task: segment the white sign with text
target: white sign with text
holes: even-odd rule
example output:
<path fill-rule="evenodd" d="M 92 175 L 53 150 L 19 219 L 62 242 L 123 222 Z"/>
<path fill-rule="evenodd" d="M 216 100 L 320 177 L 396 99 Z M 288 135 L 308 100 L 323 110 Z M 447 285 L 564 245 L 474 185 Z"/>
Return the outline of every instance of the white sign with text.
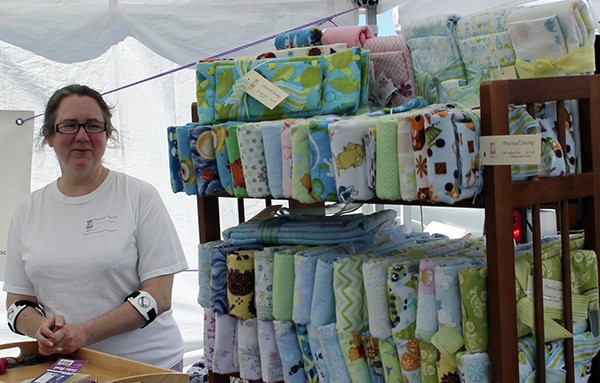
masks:
<path fill-rule="evenodd" d="M 12 215 L 21 199 L 30 193 L 31 181 L 31 170 L 33 143 L 33 119 L 26 121 L 21 125 L 16 124 L 17 119 L 27 119 L 33 117 L 33 111 L 0 111 L 0 174 L 1 178 L 0 187 L 0 281 L 4 281 L 4 268 L 7 249 L 7 241 L 8 229 Z"/>

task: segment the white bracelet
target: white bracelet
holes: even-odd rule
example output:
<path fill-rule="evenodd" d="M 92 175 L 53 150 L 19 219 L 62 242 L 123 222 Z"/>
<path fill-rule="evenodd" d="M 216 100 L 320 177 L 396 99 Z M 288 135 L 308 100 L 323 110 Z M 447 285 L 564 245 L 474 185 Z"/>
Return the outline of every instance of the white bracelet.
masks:
<path fill-rule="evenodd" d="M 156 318 L 158 309 L 156 300 L 148 292 L 140 290 L 141 291 L 135 291 L 128 296 L 127 296 L 126 300 L 143 316 L 146 321 L 145 325 L 141 327 L 144 328 L 150 323 Z"/>
<path fill-rule="evenodd" d="M 20 300 L 15 302 L 8 308 L 7 313 L 7 319 L 8 325 L 10 330 L 17 334 L 22 335 L 26 335 L 16 330 L 16 321 L 21 312 L 28 307 L 32 307 L 33 308 L 44 317 L 46 316 L 43 306 L 38 303 L 32 301 L 26 300 Z"/>

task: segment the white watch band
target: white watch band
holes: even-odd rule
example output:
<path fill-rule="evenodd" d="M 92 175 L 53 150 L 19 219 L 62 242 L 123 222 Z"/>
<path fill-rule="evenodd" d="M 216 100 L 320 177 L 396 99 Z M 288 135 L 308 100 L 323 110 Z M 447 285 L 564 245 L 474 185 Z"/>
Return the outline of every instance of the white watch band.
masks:
<path fill-rule="evenodd" d="M 10 330 L 17 334 L 25 335 L 17 330 L 16 325 L 16 321 L 21 312 L 28 307 L 34 308 L 41 316 L 46 316 L 43 306 L 35 302 L 27 300 L 20 300 L 15 302 L 8 308 L 7 313 L 7 319 L 8 325 Z"/>
<path fill-rule="evenodd" d="M 156 318 L 158 309 L 156 300 L 148 292 L 139 290 L 141 291 L 135 291 L 129 295 L 126 299 L 144 318 L 146 320 L 146 324 L 142 328 L 147 326 L 150 323 Z"/>

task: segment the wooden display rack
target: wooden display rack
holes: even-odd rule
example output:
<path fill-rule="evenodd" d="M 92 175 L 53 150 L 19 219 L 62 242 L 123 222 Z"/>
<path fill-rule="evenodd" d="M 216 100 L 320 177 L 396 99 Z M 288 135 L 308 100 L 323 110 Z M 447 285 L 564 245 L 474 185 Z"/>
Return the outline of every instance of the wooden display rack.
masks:
<path fill-rule="evenodd" d="M 512 209 L 527 207 L 532 208 L 534 264 L 534 286 L 537 291 L 542 291 L 541 241 L 540 234 L 540 207 L 546 204 L 557 204 L 560 227 L 563 257 L 563 297 L 566 329 L 572 331 L 569 235 L 571 209 L 575 203 L 581 204 L 584 212 L 585 248 L 600 253 L 600 133 L 600 75 L 592 75 L 514 80 L 503 80 L 486 82 L 481 85 L 481 117 L 482 135 L 509 135 L 508 109 L 510 105 L 526 105 L 529 113 L 534 116 L 536 102 L 556 102 L 558 111 L 557 121 L 565 121 L 565 100 L 578 100 L 582 167 L 581 173 L 552 178 L 540 178 L 519 182 L 512 182 L 510 165 L 484 167 L 484 191 L 473 201 L 463 201 L 451 206 L 464 207 L 484 207 L 488 277 L 488 305 L 490 324 L 490 353 L 493 382 L 510 383 L 519 381 L 516 312 L 514 245 L 512 230 Z M 220 239 L 219 212 L 219 197 L 197 196 L 200 243 Z M 534 298 L 538 349 L 544 349 L 544 312 L 541 294 L 536 294 Z M 566 382 L 574 383 L 573 343 L 571 339 L 565 339 Z M 544 353 L 538 353 L 538 369 L 537 382 L 546 383 Z M 591 382 L 600 382 L 600 354 L 593 361 Z M 369 200 L 356 202 L 384 204 L 422 204 L 417 202 Z M 211 373 L 210 378 L 211 383 L 229 382 L 229 376 Z M 243 199 L 238 199 L 239 223 L 245 220 Z M 564 127 L 559 123 L 559 141 L 564 149 L 566 144 Z M 192 103 L 192 121 L 198 121 L 196 103 Z M 290 207 L 303 206 L 296 201 L 290 200 Z"/>
<path fill-rule="evenodd" d="M 92 378 L 101 383 L 189 383 L 189 375 L 116 356 L 107 354 L 89 349 L 82 348 L 70 355 L 65 355 L 65 358 L 87 360 L 86 364 L 79 372 L 90 374 Z M 52 365 L 53 361 L 34 365 L 21 365 L 8 369 L 6 373 L 0 376 L 0 383 L 15 383 L 26 382 L 38 376 Z M 16 359 L 20 360 L 29 355 L 34 355 L 38 353 L 38 346 L 36 341 L 25 341 L 0 345 L 0 350 L 19 348 L 20 352 Z"/>

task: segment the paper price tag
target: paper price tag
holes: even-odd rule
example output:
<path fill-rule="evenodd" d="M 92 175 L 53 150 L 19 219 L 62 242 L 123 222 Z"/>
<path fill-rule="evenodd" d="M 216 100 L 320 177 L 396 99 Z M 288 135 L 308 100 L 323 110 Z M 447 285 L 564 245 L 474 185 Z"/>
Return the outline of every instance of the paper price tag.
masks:
<path fill-rule="evenodd" d="M 244 77 L 248 84 L 245 90 L 247 94 L 248 94 L 270 109 L 274 108 L 286 98 L 289 95 L 271 82 L 266 79 L 254 70 L 250 70 Z"/>
<path fill-rule="evenodd" d="M 538 134 L 530 135 L 512 135 L 484 136 L 480 137 L 480 161 L 481 165 L 530 165 L 540 164 L 541 160 L 541 136 Z"/>
<path fill-rule="evenodd" d="M 563 293 L 562 291 L 563 287 L 562 282 L 548 279 L 542 279 L 543 295 L 543 303 L 544 307 L 558 309 L 563 310 Z M 534 291 L 533 278 L 529 278 L 528 283 L 526 294 L 529 297 L 533 299 Z"/>

